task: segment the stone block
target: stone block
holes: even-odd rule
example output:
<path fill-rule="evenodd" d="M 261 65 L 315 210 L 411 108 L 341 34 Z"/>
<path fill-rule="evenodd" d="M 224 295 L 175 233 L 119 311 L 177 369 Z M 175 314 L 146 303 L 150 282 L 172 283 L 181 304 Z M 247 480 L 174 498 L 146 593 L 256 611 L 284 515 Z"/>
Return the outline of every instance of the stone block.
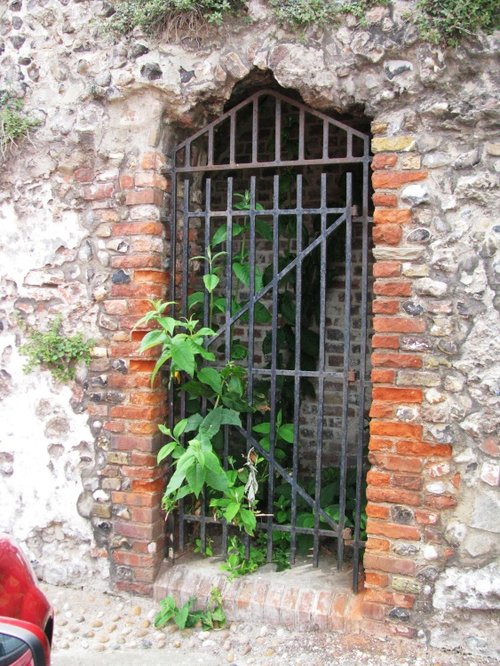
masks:
<path fill-rule="evenodd" d="M 376 137 L 372 139 L 372 149 L 374 153 L 383 152 L 404 152 L 412 150 L 415 148 L 415 137 L 409 136 L 401 136 L 399 137 Z"/>
<path fill-rule="evenodd" d="M 436 580 L 433 606 L 437 609 L 454 609 L 495 610 L 500 609 L 500 566 L 496 563 L 492 563 L 484 567 L 477 569 L 460 569 L 456 567 L 450 567 Z"/>

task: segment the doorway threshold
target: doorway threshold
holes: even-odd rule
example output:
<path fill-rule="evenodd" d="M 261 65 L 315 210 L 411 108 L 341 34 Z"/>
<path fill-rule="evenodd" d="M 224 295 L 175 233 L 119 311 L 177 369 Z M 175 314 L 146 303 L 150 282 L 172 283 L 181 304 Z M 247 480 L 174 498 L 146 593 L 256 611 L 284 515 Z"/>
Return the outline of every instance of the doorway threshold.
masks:
<path fill-rule="evenodd" d="M 229 621 L 256 622 L 296 629 L 350 631 L 356 631 L 360 616 L 359 612 L 362 594 L 356 595 L 352 590 L 352 569 L 347 562 L 341 571 L 337 571 L 335 563 L 327 558 L 316 568 L 306 559 L 299 561 L 289 569 L 277 573 L 274 565 L 265 565 L 254 572 L 231 580 L 228 573 L 219 568 L 224 560 L 218 557 L 204 558 L 191 554 L 186 554 L 176 560 L 175 565 L 165 559 L 154 585 L 154 597 L 157 602 L 170 594 L 180 606 L 192 596 L 197 597 L 196 607 L 203 608 L 207 606 L 212 588 L 217 588 L 221 591 L 224 611 Z"/>

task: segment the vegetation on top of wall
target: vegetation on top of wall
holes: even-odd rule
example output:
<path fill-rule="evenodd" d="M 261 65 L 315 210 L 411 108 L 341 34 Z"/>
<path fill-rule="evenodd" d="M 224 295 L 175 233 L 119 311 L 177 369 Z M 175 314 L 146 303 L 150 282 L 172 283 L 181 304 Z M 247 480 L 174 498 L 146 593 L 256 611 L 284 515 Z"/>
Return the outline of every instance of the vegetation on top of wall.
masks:
<path fill-rule="evenodd" d="M 340 0 L 336 3 L 329 0 L 268 0 L 279 22 L 297 28 L 301 29 L 313 26 L 324 27 L 336 21 L 341 14 L 352 14 L 359 19 L 363 20 L 368 9 L 374 6 L 384 6 L 390 3 L 390 0 Z"/>
<path fill-rule="evenodd" d="M 67 336 L 61 333 L 62 317 L 59 315 L 50 322 L 46 331 L 41 331 L 28 327 L 24 323 L 20 322 L 25 329 L 28 341 L 19 348 L 20 353 L 27 357 L 27 361 L 23 369 L 27 374 L 39 366 L 50 370 L 56 380 L 63 382 L 75 379 L 77 366 L 81 363 L 90 364 L 91 356 L 90 352 L 94 344 L 94 340 L 85 340 L 81 333 L 71 336 Z"/>
<path fill-rule="evenodd" d="M 158 32 L 168 27 L 173 23 L 177 26 L 183 17 L 188 19 L 186 27 L 195 26 L 201 21 L 219 26 L 227 15 L 236 14 L 245 4 L 243 0 L 119 0 L 115 5 L 115 13 L 110 17 L 109 30 L 122 34 L 127 34 L 137 27 L 150 31 Z"/>
<path fill-rule="evenodd" d="M 498 0 L 418 0 L 417 7 L 419 11 L 417 15 L 417 23 L 422 37 L 432 43 L 442 43 L 456 47 L 463 37 L 472 36 L 481 30 L 488 32 L 500 28 L 500 15 Z"/>
<path fill-rule="evenodd" d="M 9 147 L 17 145 L 20 140 L 29 134 L 30 130 L 38 126 L 40 122 L 26 114 L 23 110 L 24 101 L 6 90 L 0 90 L 0 156 L 4 156 Z"/>
<path fill-rule="evenodd" d="M 172 27 L 196 31 L 201 22 L 217 25 L 221 25 L 228 16 L 240 13 L 245 8 L 246 0 L 118 0 L 108 26 L 109 30 L 121 34 L 127 34 L 137 27 L 150 31 L 157 32 Z M 500 17 L 497 0 L 418 0 L 416 13 L 408 16 L 418 25 L 422 38 L 432 43 L 456 46 L 464 36 L 471 36 L 482 30 L 489 32 L 500 27 Z M 336 21 L 341 14 L 351 13 L 364 23 L 367 10 L 374 6 L 392 4 L 390 0 L 273 0 L 268 0 L 279 23 L 299 30 L 313 26 L 324 27 Z"/>

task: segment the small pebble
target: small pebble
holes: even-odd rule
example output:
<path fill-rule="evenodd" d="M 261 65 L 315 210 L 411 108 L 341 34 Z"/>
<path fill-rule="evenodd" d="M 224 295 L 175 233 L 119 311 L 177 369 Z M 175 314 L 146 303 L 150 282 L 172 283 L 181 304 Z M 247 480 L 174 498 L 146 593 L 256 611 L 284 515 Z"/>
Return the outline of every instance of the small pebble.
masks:
<path fill-rule="evenodd" d="M 139 616 L 137 615 L 141 615 L 142 611 L 141 607 L 139 606 L 134 606 L 132 610 L 132 615 Z"/>

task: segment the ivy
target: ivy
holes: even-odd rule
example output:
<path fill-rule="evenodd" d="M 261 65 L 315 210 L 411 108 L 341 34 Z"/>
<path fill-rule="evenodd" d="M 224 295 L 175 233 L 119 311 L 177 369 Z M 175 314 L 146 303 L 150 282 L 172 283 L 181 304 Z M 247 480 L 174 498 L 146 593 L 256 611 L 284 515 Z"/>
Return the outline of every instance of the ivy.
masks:
<path fill-rule="evenodd" d="M 0 155 L 4 156 L 9 147 L 17 145 L 20 140 L 29 135 L 30 131 L 41 123 L 37 120 L 32 118 L 23 111 L 24 101 L 8 91 L 4 90 L 0 90 Z"/>
<path fill-rule="evenodd" d="M 19 348 L 20 353 L 28 358 L 23 370 L 28 373 L 40 366 L 50 370 L 56 380 L 66 382 L 74 379 L 76 375 L 76 369 L 79 363 L 90 364 L 91 356 L 91 350 L 94 344 L 94 340 L 85 340 L 81 333 L 71 336 L 67 336 L 61 333 L 62 321 L 62 316 L 57 316 L 49 325 L 47 331 L 42 331 L 26 327 L 28 341 Z"/>

